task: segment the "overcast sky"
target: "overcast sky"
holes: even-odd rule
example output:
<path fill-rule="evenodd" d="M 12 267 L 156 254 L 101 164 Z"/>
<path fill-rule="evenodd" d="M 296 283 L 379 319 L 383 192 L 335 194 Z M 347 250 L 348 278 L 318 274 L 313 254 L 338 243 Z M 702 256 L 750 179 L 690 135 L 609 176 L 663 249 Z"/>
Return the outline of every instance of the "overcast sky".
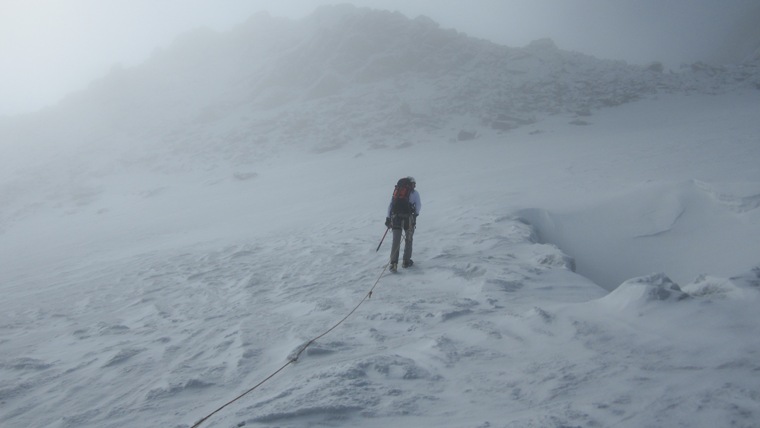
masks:
<path fill-rule="evenodd" d="M 638 64 L 660 61 L 674 69 L 681 63 L 707 59 L 705 52 L 714 52 L 743 10 L 760 5 L 760 0 L 351 0 L 338 1 L 316 0 L 0 0 L 0 116 L 34 111 L 57 102 L 68 93 L 85 88 L 89 82 L 106 74 L 114 64 L 129 66 L 138 65 L 149 57 L 155 48 L 168 46 L 176 36 L 188 30 L 202 26 L 225 31 L 243 22 L 256 11 L 267 10 L 271 15 L 301 19 L 323 4 L 348 3 L 381 9 L 396 10 L 411 18 L 422 14 L 432 18 L 446 28 L 454 28 L 467 34 L 511 46 L 522 46 L 537 38 L 551 37 L 561 49 L 577 51 L 603 58 L 619 59 Z"/>

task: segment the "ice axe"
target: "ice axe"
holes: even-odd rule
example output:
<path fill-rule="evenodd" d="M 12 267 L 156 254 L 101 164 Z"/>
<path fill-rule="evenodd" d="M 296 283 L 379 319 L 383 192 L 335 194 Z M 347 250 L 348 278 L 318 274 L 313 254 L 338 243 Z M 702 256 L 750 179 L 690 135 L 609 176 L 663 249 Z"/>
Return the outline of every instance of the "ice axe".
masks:
<path fill-rule="evenodd" d="M 385 232 L 376 250 L 376 252 L 379 251 L 380 247 L 382 244 L 387 234 L 387 233 L 390 229 L 390 227 L 388 227 Z"/>

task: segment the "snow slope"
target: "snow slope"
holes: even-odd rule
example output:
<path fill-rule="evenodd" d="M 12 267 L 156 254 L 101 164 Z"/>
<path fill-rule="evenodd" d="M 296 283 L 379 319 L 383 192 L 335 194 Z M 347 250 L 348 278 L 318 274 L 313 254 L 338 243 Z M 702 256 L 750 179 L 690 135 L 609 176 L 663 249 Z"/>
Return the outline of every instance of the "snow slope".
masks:
<path fill-rule="evenodd" d="M 1 419 L 4 426 L 188 426 L 269 375 L 305 343 L 345 316 L 363 297 L 383 271 L 388 245 L 376 254 L 390 182 L 398 175 L 414 173 L 425 204 L 417 235 L 414 268 L 381 278 L 372 296 L 345 323 L 310 347 L 298 362 L 249 395 L 208 420 L 203 426 L 520 426 L 755 426 L 758 409 L 758 272 L 751 261 L 734 270 L 732 262 L 756 256 L 758 244 L 734 236 L 734 228 L 756 237 L 759 225 L 752 196 L 760 179 L 744 165 L 757 158 L 758 145 L 746 116 L 756 111 L 756 94 L 698 98 L 667 97 L 605 111 L 589 126 L 577 127 L 560 118 L 503 137 L 445 145 L 422 143 L 394 150 L 356 152 L 349 150 L 283 157 L 256 168 L 257 176 L 242 180 L 230 171 L 134 177 L 106 176 L 100 183 L 106 195 L 71 212 L 43 211 L 2 234 Z M 663 272 L 700 255 L 710 239 L 724 239 L 725 256 L 700 259 L 703 276 L 686 279 L 680 289 L 661 274 L 626 282 L 611 294 L 571 270 L 574 260 L 553 245 L 540 243 L 552 234 L 547 222 L 578 225 L 585 212 L 588 235 L 578 243 L 570 233 L 561 238 L 594 256 L 593 248 L 614 248 L 602 261 L 620 259 L 642 268 L 649 267 L 635 250 L 613 241 L 648 232 L 656 240 L 679 228 L 669 223 L 681 208 L 665 201 L 650 216 L 627 215 L 625 201 L 669 200 L 685 200 L 701 230 L 692 230 Z M 722 122 L 724 142 L 738 149 L 718 159 L 724 148 L 702 143 Z M 672 113 L 659 128 L 634 125 L 649 120 L 653 108 Z M 629 139 L 660 142 L 657 151 L 623 149 Z M 733 106 L 732 114 L 707 121 L 726 106 Z"/>
<path fill-rule="evenodd" d="M 639 92 L 641 99 L 577 114 L 575 101 L 563 101 L 555 112 L 544 110 L 539 91 L 517 103 L 531 120 L 496 128 L 485 110 L 428 110 L 424 101 L 395 116 L 386 114 L 403 92 L 411 100 L 445 80 L 404 76 L 407 85 L 382 107 L 355 101 L 394 85 L 348 84 L 337 98 L 292 101 L 263 112 L 235 98 L 223 114 L 198 122 L 172 110 L 167 124 L 135 133 L 142 117 L 89 127 L 67 120 L 87 110 L 46 111 L 3 133 L 28 143 L 30 128 L 47 146 L 2 145 L 0 239 L 0 425 L 11 427 L 95 427 L 158 426 L 188 427 L 272 374 L 313 338 L 330 328 L 361 304 L 345 322 L 307 348 L 296 363 L 205 422 L 203 427 L 406 426 L 475 427 L 603 427 L 716 426 L 757 427 L 760 410 L 758 294 L 760 290 L 760 169 L 759 91 L 731 79 L 722 87 L 684 75 L 665 91 Z M 393 182 L 414 174 L 424 205 L 415 236 L 415 266 L 392 276 L 384 271 L 390 243 L 376 251 Z M 604 73 L 604 65 L 575 56 L 577 66 Z M 59 146 L 43 137 L 56 129 L 70 130 Z M 474 131 L 475 139 L 457 140 L 459 130 Z M 294 127 L 301 112 L 310 112 L 302 127 Z M 419 19 L 412 28 L 433 28 Z"/>

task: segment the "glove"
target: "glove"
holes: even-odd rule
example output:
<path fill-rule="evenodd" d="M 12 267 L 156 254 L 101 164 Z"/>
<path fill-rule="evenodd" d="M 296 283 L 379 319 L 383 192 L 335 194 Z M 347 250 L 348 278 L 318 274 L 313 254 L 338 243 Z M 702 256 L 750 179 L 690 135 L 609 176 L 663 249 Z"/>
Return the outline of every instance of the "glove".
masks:
<path fill-rule="evenodd" d="M 390 217 L 386 217 L 385 221 L 385 225 L 387 228 L 391 228 L 392 222 L 391 224 L 391 219 Z"/>

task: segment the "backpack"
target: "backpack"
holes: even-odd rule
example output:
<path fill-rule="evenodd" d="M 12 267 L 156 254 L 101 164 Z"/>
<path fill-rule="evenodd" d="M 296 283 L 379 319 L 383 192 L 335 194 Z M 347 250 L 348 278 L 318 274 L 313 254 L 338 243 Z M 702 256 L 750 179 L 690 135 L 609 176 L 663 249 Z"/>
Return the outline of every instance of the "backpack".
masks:
<path fill-rule="evenodd" d="M 413 207 L 410 201 L 410 196 L 414 189 L 411 180 L 406 177 L 400 179 L 395 187 L 393 192 L 391 214 L 403 214 L 408 215 L 413 213 Z"/>

